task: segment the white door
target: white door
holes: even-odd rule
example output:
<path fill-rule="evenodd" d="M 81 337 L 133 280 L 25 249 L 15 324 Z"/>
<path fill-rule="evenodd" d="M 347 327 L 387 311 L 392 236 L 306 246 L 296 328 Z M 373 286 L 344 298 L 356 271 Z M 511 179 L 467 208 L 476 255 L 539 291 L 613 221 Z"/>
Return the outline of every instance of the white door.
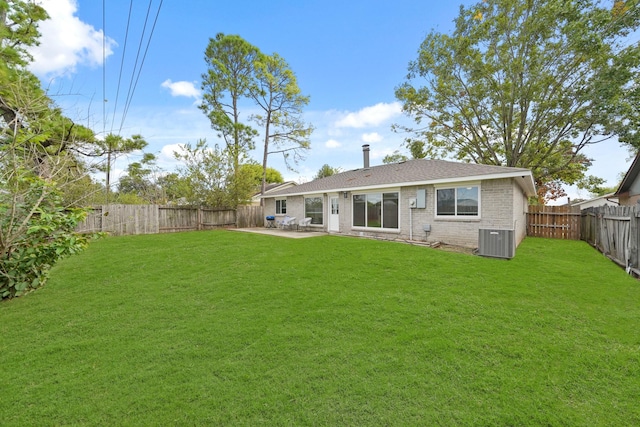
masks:
<path fill-rule="evenodd" d="M 335 195 L 330 195 L 329 212 L 329 232 L 339 232 L 339 196 Z"/>

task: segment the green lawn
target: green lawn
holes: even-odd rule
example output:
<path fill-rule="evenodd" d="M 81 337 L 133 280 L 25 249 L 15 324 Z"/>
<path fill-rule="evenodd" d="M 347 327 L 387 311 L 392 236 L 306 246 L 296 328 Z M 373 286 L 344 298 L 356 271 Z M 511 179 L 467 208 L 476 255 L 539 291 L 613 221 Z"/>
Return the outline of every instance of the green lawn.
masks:
<path fill-rule="evenodd" d="M 528 238 L 519 248 L 515 259 L 507 261 L 374 240 L 327 236 L 301 240 L 225 231 L 108 238 L 94 243 L 88 250 L 57 265 L 48 284 L 36 292 L 0 305 L 0 425 L 373 425 L 590 425 L 640 425 L 640 284 L 585 243 Z"/>

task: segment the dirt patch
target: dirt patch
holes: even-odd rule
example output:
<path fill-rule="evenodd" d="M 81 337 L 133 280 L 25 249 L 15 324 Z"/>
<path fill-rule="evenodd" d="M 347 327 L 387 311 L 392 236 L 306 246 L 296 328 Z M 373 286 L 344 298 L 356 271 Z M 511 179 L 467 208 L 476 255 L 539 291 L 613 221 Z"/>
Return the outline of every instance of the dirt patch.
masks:
<path fill-rule="evenodd" d="M 463 253 L 471 255 L 476 254 L 477 250 L 474 248 L 472 248 L 448 244 L 440 242 L 431 242 L 415 241 L 401 240 L 402 242 L 413 245 L 427 247 L 444 251 L 450 252 Z"/>
<path fill-rule="evenodd" d="M 453 245 L 442 244 L 436 249 L 438 249 L 449 252 L 463 253 L 471 255 L 474 255 L 477 251 L 476 249 L 472 248 L 465 247 Z"/>

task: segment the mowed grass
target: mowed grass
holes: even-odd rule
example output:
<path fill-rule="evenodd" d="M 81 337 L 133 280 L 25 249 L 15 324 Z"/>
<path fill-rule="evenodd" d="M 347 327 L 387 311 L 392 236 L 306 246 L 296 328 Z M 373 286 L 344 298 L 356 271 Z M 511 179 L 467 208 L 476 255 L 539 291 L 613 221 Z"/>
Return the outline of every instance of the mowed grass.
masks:
<path fill-rule="evenodd" d="M 640 284 L 585 243 L 527 238 L 510 262 L 389 242 L 329 236 L 298 240 L 228 231 L 187 233 L 109 238 L 96 242 L 87 251 L 56 265 L 49 283 L 39 291 L 0 305 L 0 425 L 459 425 L 640 425 Z"/>

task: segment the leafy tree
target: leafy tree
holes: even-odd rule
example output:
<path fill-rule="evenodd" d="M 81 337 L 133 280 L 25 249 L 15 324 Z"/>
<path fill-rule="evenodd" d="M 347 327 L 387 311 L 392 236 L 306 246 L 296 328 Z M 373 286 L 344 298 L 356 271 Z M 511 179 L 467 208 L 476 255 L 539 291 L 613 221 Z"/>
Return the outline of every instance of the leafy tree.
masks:
<path fill-rule="evenodd" d="M 185 178 L 174 172 L 166 174 L 160 175 L 157 180 L 157 185 L 161 188 L 165 198 L 165 203 L 180 204 L 184 199 L 186 202 L 186 197 L 189 192 L 188 184 Z"/>
<path fill-rule="evenodd" d="M 15 134 L 23 134 L 27 143 L 22 145 L 24 155 L 28 156 L 32 167 L 38 170 L 39 175 L 51 177 L 54 169 L 59 173 L 64 170 L 51 163 L 65 161 L 70 169 L 82 168 L 83 166 L 77 156 L 82 153 L 85 148 L 95 143 L 94 132 L 83 126 L 75 124 L 72 120 L 64 116 L 62 112 L 40 87 L 40 81 L 31 73 L 23 69 L 12 69 L 5 80 L 0 78 L 0 126 L 6 136 L 0 143 L 13 143 Z"/>
<path fill-rule="evenodd" d="M 93 144 L 95 134 L 89 129 L 78 125 L 63 115 L 41 87 L 38 79 L 24 68 L 31 59 L 26 49 L 38 43 L 37 23 L 47 18 L 46 12 L 34 2 L 0 0 L 0 299 L 12 298 L 45 284 L 50 267 L 62 257 L 75 253 L 87 245 L 89 237 L 73 232 L 85 214 L 85 210 L 68 207 L 74 203 L 67 198 L 74 193 L 69 188 L 82 182 L 87 168 L 78 157 L 78 151 Z"/>
<path fill-rule="evenodd" d="M 620 117 L 628 117 L 629 119 L 614 123 L 611 130 L 617 134 L 619 141 L 627 145 L 636 151 L 640 149 L 640 75 L 638 75 L 635 83 L 625 90 L 625 94 L 617 99 L 618 102 L 612 107 Z"/>
<path fill-rule="evenodd" d="M 143 203 L 155 204 L 164 202 L 165 198 L 162 189 L 158 184 L 158 170 L 156 164 L 157 157 L 151 153 L 144 153 L 143 158 L 137 162 L 133 162 L 128 165 L 126 174 L 120 178 L 118 185 L 119 199 L 123 194 L 134 195 Z"/>
<path fill-rule="evenodd" d="M 257 163 L 253 162 L 242 164 L 241 168 L 244 172 L 250 174 L 253 182 L 256 187 L 261 187 L 262 182 L 263 178 L 263 166 Z M 267 167 L 266 174 L 266 183 L 283 183 L 284 179 L 281 173 L 277 170 L 271 167 Z"/>
<path fill-rule="evenodd" d="M 63 206 L 68 207 L 82 207 L 105 203 L 105 190 L 104 185 L 94 180 L 88 171 L 82 169 L 68 175 L 66 182 L 57 181 L 62 195 Z"/>
<path fill-rule="evenodd" d="M 249 97 L 250 90 L 254 82 L 254 64 L 259 54 L 258 49 L 237 35 L 226 35 L 219 32 L 214 39 L 210 39 L 205 52 L 205 60 L 209 69 L 202 76 L 203 101 L 199 108 L 209 117 L 212 128 L 218 132 L 218 137 L 222 138 L 226 145 L 226 151 L 230 157 L 231 163 L 230 171 L 231 175 L 238 175 L 242 157 L 255 146 L 253 139 L 257 136 L 257 131 L 241 121 L 241 115 L 240 106 L 241 102 Z M 236 194 L 231 206 L 235 206 L 241 201 L 241 194 Z M 236 176 L 236 182 L 240 179 Z"/>
<path fill-rule="evenodd" d="M 236 174 L 232 173 L 234 169 L 235 154 L 230 154 L 228 150 L 222 149 L 217 145 L 213 148 L 208 147 L 205 140 L 199 140 L 195 146 L 184 144 L 182 152 L 174 152 L 175 158 L 183 163 L 179 170 L 180 175 L 184 181 L 187 190 L 186 197 L 188 203 L 202 206 L 235 208 L 239 204 L 244 204 L 248 203 L 253 192 L 253 181 L 250 173 L 238 168 Z"/>
<path fill-rule="evenodd" d="M 383 159 L 383 163 L 386 164 L 397 163 L 406 161 L 409 159 L 406 155 L 402 154 L 397 150 L 392 154 L 388 155 L 386 155 Z"/>
<path fill-rule="evenodd" d="M 27 49 L 32 46 L 38 45 L 40 35 L 37 26 L 39 22 L 48 18 L 46 10 L 36 2 L 19 0 L 0 0 L 0 73 L 5 74 L 9 72 L 8 68 L 26 66 L 32 59 Z"/>
<path fill-rule="evenodd" d="M 27 48 L 39 44 L 38 23 L 49 18 L 46 12 L 37 2 L 18 0 L 0 0 L 0 125 L 5 136 L 0 143 L 14 143 L 14 136 L 19 132 L 32 135 L 29 141 L 38 144 L 29 144 L 32 166 L 39 168 L 41 173 L 47 174 L 48 163 L 53 156 L 61 157 L 68 154 L 67 160 L 71 160 L 80 148 L 94 143 L 94 134 L 90 129 L 76 124 L 62 114 L 40 85 L 39 79 L 25 68 L 32 59 Z"/>
<path fill-rule="evenodd" d="M 618 185 L 610 187 L 604 186 L 605 180 L 597 177 L 588 177 L 582 180 L 578 184 L 579 188 L 588 190 L 592 198 L 593 197 L 598 197 L 613 193 L 615 192 L 624 178 L 625 173 L 623 172 L 618 175 Z"/>
<path fill-rule="evenodd" d="M 591 192 L 593 197 L 598 197 L 603 196 L 607 194 L 610 194 L 615 193 L 618 187 L 617 186 L 609 187 L 601 186 L 596 188 Z"/>
<path fill-rule="evenodd" d="M 341 172 L 341 168 L 337 167 L 332 167 L 328 164 L 324 164 L 318 171 L 314 177 L 313 176 L 313 180 L 323 178 L 337 174 Z"/>
<path fill-rule="evenodd" d="M 147 143 L 141 135 L 134 135 L 130 138 L 126 138 L 120 135 L 110 133 L 105 137 L 103 141 L 98 141 L 94 149 L 91 153 L 83 153 L 90 156 L 99 157 L 106 157 L 106 163 L 103 168 L 106 175 L 106 203 L 109 204 L 109 196 L 111 189 L 111 169 L 118 156 L 123 154 L 132 152 L 137 150 L 141 150 L 147 146 Z"/>
<path fill-rule="evenodd" d="M 33 111 L 31 107 L 47 109 L 47 104 L 26 102 L 21 106 L 14 119 L 1 128 L 0 161 L 0 298 L 12 298 L 43 285 L 46 281 L 49 269 L 60 258 L 77 252 L 87 245 L 89 238 L 74 232 L 75 226 L 84 218 L 85 210 L 69 207 L 65 204 L 59 182 L 69 177 L 69 170 L 77 167 L 78 163 L 68 152 L 50 153 L 42 143 L 51 140 L 51 134 L 41 134 L 36 120 L 31 119 L 45 116 L 45 111 Z M 58 112 L 52 111 L 52 117 L 58 117 Z"/>
<path fill-rule="evenodd" d="M 588 145 L 603 141 L 626 129 L 632 130 L 637 127 L 626 103 L 621 101 L 632 87 L 640 56 L 639 44 L 625 45 L 625 37 L 638 27 L 640 11 L 636 0 L 616 1 L 612 9 L 602 8 L 597 0 L 486 0 L 467 8 L 461 7 L 452 35 L 430 32 L 419 49 L 418 59 L 410 63 L 407 81 L 396 89 L 396 96 L 403 104 L 404 111 L 413 117 L 418 127 L 402 129 L 414 132 L 405 142 L 414 157 L 438 157 L 451 155 L 460 160 L 488 164 L 531 168 L 540 190 L 540 197 L 553 198 L 563 194 L 562 183 L 572 184 L 583 178 L 591 162 L 581 151 Z"/>
<path fill-rule="evenodd" d="M 76 225 L 86 217 L 86 211 L 78 208 L 64 208 L 61 195 L 55 184 L 50 181 L 34 175 L 32 171 L 18 167 L 12 171 L 10 178 L 4 173 L 0 182 L 0 299 L 14 298 L 45 284 L 51 267 L 60 259 L 84 249 L 91 237 L 74 232 Z"/>
<path fill-rule="evenodd" d="M 303 109 L 309 102 L 309 97 L 302 95 L 297 83 L 296 77 L 285 60 L 276 53 L 272 55 L 259 54 L 255 66 L 256 85 L 251 88 L 252 97 L 261 109 L 262 113 L 253 115 L 252 119 L 263 128 L 264 135 L 263 158 L 262 164 L 263 170 L 261 193 L 265 192 L 268 160 L 270 154 L 281 153 L 288 168 L 292 169 L 288 160 L 292 156 L 294 164 L 303 159 L 303 155 L 310 147 L 310 136 L 314 128 L 305 123 L 302 118 Z"/>

